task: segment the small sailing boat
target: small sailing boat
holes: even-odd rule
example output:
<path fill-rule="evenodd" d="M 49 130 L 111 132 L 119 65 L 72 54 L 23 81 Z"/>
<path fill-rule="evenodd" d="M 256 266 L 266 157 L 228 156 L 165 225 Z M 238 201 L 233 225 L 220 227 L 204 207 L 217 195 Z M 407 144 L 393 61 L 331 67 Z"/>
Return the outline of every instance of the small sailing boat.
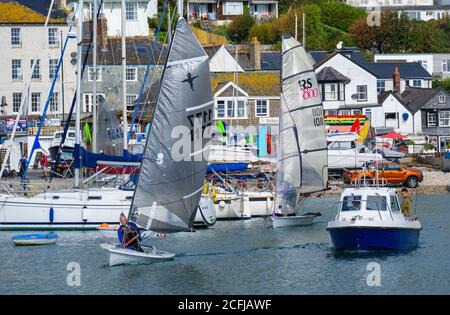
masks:
<path fill-rule="evenodd" d="M 12 237 L 12 239 L 13 243 L 17 246 L 22 246 L 43 245 L 47 245 L 56 243 L 58 237 L 56 233 L 52 232 L 47 233 L 30 234 L 22 235 L 17 235 Z"/>
<path fill-rule="evenodd" d="M 210 81 L 209 58 L 182 17 L 182 9 L 179 8 L 179 19 L 171 42 L 156 106 L 153 115 L 153 121 L 151 125 L 129 214 L 128 219 L 139 227 L 159 233 L 173 233 L 186 231 L 192 228 L 202 193 L 207 166 L 207 153 L 206 141 L 203 136 L 203 130 L 211 125 L 213 110 L 213 99 Z M 145 261 L 149 262 L 171 259 L 176 255 L 150 247 L 143 248 L 145 252 L 138 252 L 119 246 L 101 245 L 109 251 L 109 265 L 114 265 Z M 180 126 L 190 131 L 190 136 L 185 139 L 193 150 L 188 159 L 177 159 L 172 151 L 178 140 L 172 137 L 171 131 Z"/>
<path fill-rule="evenodd" d="M 307 225 L 312 224 L 313 220 L 320 214 L 316 213 L 309 213 L 302 215 L 295 215 L 296 209 L 300 204 L 306 194 L 322 191 L 326 189 L 328 180 L 326 135 L 324 125 L 323 109 L 318 82 L 312 65 L 302 45 L 292 37 L 286 35 L 282 40 L 281 104 L 279 127 L 279 141 L 275 206 L 272 218 L 273 228 L 290 226 Z"/>

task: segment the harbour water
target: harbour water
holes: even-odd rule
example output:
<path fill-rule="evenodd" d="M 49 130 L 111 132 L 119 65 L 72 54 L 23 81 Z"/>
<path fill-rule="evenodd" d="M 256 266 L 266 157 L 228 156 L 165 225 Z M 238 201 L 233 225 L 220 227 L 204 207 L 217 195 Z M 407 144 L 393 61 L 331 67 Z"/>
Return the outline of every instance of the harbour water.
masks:
<path fill-rule="evenodd" d="M 342 253 L 334 252 L 330 245 L 328 234 L 325 229 L 327 221 L 332 218 L 331 206 L 337 199 L 321 198 L 308 200 L 303 207 L 308 211 L 320 211 L 322 215 L 314 226 L 277 229 L 268 228 L 262 218 L 243 221 L 220 221 L 212 228 L 189 233 L 178 233 L 152 243 L 159 248 L 177 253 L 175 260 L 147 265 L 136 265 L 109 267 L 107 263 L 107 253 L 98 246 L 104 241 L 98 232 L 60 231 L 57 244 L 38 247 L 14 247 L 10 237 L 24 232 L 0 232 L 0 294 L 233 294 L 450 294 L 450 194 L 444 195 L 423 195 L 413 199 L 423 227 L 419 248 L 406 252 L 352 252 Z M 367 280 L 372 271 L 367 264 L 378 263 L 381 271 L 380 286 L 369 286 Z M 69 267 L 80 266 L 80 286 L 68 286 L 67 279 L 73 271 Z"/>

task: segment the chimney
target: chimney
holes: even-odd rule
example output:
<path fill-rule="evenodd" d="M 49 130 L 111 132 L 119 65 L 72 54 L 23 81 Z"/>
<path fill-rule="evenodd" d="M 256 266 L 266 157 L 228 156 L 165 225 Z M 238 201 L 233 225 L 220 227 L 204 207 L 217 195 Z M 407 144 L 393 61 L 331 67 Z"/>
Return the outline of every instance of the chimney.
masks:
<path fill-rule="evenodd" d="M 401 92 L 400 78 L 400 74 L 398 68 L 398 66 L 395 66 L 393 82 L 393 89 L 394 91 L 397 96 L 400 96 Z"/>
<path fill-rule="evenodd" d="M 249 46 L 249 54 L 250 64 L 254 70 L 261 70 L 261 59 L 260 44 L 257 39 L 257 37 L 252 37 L 252 40 Z"/>
<path fill-rule="evenodd" d="M 105 15 L 101 14 L 98 20 L 97 25 L 97 36 L 98 44 L 102 51 L 107 49 L 107 19 L 103 16 Z"/>

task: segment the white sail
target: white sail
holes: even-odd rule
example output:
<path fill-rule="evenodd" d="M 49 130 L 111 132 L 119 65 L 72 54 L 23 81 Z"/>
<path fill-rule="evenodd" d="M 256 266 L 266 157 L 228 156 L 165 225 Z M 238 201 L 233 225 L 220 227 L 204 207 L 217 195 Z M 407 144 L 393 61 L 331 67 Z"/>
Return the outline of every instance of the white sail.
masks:
<path fill-rule="evenodd" d="M 180 17 L 174 34 L 163 76 L 159 94 L 142 162 L 138 181 L 130 211 L 129 219 L 140 226 L 157 232 L 172 233 L 186 230 L 192 226 L 201 195 L 207 164 L 207 156 L 204 151 L 206 141 L 196 133 L 211 124 L 213 109 L 213 101 L 210 81 L 209 62 L 207 55 L 195 37 L 184 19 Z M 190 158 L 179 160 L 172 155 L 172 148 L 179 139 L 174 139 L 171 135 L 174 128 L 181 126 L 190 130 L 189 143 L 197 153 L 189 153 Z M 200 129 L 195 128 L 196 122 L 200 122 Z"/>
<path fill-rule="evenodd" d="M 320 191 L 326 188 L 328 178 L 326 135 L 324 125 L 323 109 L 320 92 L 315 73 L 303 46 L 292 37 L 283 38 L 282 47 L 281 104 L 277 175 L 277 184 L 276 211 L 288 212 L 293 213 L 302 194 Z"/>

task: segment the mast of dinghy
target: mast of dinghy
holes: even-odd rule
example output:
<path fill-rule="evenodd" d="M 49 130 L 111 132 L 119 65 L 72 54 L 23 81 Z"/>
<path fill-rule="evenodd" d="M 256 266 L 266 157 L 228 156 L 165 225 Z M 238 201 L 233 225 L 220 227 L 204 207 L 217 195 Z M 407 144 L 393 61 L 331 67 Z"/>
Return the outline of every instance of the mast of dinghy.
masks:
<path fill-rule="evenodd" d="M 121 5 L 121 35 L 122 65 L 122 107 L 123 131 L 123 147 L 124 151 L 128 149 L 128 141 L 127 132 L 128 128 L 127 113 L 127 108 L 126 95 L 127 91 L 126 82 L 126 27 L 126 5 L 125 0 L 122 0 Z"/>
<path fill-rule="evenodd" d="M 178 10 L 179 18 L 183 17 L 183 0 L 178 0 Z"/>

